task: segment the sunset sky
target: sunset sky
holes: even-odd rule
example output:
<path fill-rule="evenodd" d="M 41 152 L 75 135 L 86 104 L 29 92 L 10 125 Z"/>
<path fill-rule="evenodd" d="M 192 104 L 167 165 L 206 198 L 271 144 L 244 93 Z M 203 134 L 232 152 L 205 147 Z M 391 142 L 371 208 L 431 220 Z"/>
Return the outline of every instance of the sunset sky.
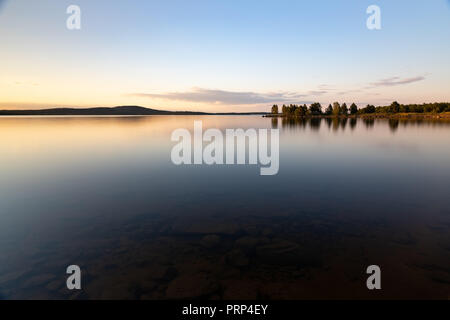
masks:
<path fill-rule="evenodd" d="M 251 1 L 235 0 L 173 1 L 39 0 L 0 0 L 0 109 L 22 109 L 64 106 L 78 107 L 134 105 L 171 110 L 195 110 L 211 112 L 236 111 L 268 111 L 271 104 L 320 102 L 324 105 L 337 101 L 351 103 L 385 105 L 397 100 L 401 103 L 450 101 L 450 1 L 446 0 L 388 0 Z M 67 30 L 66 25 L 66 9 L 71 3 L 81 7 L 81 30 Z M 368 30 L 366 8 L 374 3 L 381 8 L 382 30 Z"/>

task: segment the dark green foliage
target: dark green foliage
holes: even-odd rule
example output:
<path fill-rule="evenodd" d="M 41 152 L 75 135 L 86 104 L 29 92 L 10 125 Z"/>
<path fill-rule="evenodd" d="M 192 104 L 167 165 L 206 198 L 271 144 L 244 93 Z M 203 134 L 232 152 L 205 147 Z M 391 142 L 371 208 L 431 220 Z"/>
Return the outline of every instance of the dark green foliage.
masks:
<path fill-rule="evenodd" d="M 402 113 L 408 113 L 409 111 L 409 106 L 407 105 L 401 105 L 399 108 L 399 112 Z"/>
<path fill-rule="evenodd" d="M 300 105 L 290 104 L 289 106 L 283 105 L 282 110 L 283 115 L 290 116 L 303 117 L 309 114 L 312 115 L 320 115 L 321 113 L 321 105 L 318 103 L 316 103 L 311 105 L 309 111 L 307 106 L 305 105 Z"/>
<path fill-rule="evenodd" d="M 334 102 L 333 105 L 333 115 L 337 116 L 341 114 L 341 108 L 339 103 L 338 102 Z"/>
<path fill-rule="evenodd" d="M 366 107 L 361 109 L 360 112 L 366 114 L 368 114 L 375 113 L 376 109 L 374 105 L 367 105 Z"/>
<path fill-rule="evenodd" d="M 282 111 L 283 115 L 290 116 L 303 117 L 309 115 L 323 115 L 321 114 L 337 116 L 352 114 L 352 115 L 359 114 L 388 113 L 392 114 L 399 113 L 433 113 L 450 112 L 450 103 L 436 103 L 412 104 L 406 105 L 400 104 L 395 100 L 391 105 L 375 107 L 374 105 L 368 105 L 364 108 L 359 109 L 354 102 L 349 109 L 345 102 L 341 106 L 337 101 L 327 107 L 324 113 L 322 111 L 322 107 L 320 103 L 314 103 L 309 106 L 309 109 L 306 105 L 300 105 L 290 104 L 289 106 L 285 105 L 282 106 Z M 278 106 L 275 104 L 272 108 L 272 113 L 278 113 Z"/>
<path fill-rule="evenodd" d="M 314 103 L 310 106 L 309 110 L 312 115 L 320 115 L 322 112 L 322 108 L 320 103 Z"/>
<path fill-rule="evenodd" d="M 357 113 L 358 112 L 358 108 L 355 103 L 352 103 L 351 107 L 350 105 L 350 113 L 353 115 Z"/>
<path fill-rule="evenodd" d="M 278 109 L 278 105 L 273 105 L 271 112 L 273 114 L 278 114 L 279 110 Z"/>
<path fill-rule="evenodd" d="M 398 113 L 400 109 L 400 104 L 396 101 L 394 101 L 388 108 L 388 112 L 391 113 Z"/>
<path fill-rule="evenodd" d="M 348 108 L 345 102 L 341 107 L 341 114 L 343 115 L 347 115 L 348 113 Z"/>
<path fill-rule="evenodd" d="M 387 106 L 381 106 L 376 108 L 376 113 L 437 113 L 446 112 L 450 111 L 450 103 L 434 103 L 414 104 L 404 105 L 394 101 L 391 105 Z M 367 113 L 366 111 L 362 113 Z"/>

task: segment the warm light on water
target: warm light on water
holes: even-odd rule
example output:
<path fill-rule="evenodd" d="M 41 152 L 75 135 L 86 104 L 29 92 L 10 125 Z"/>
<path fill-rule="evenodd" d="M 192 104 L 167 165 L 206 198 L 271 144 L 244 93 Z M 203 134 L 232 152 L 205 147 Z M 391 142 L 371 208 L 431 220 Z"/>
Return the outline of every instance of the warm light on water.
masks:
<path fill-rule="evenodd" d="M 145 298 L 151 299 L 196 297 L 289 298 L 365 297 L 365 268 L 371 264 L 379 264 L 384 272 L 382 296 L 389 298 L 428 297 L 447 298 L 450 262 L 450 197 L 450 123 L 441 121 L 331 120 L 286 121 L 252 116 L 156 116 L 152 117 L 22 117 L 0 118 L 0 253 L 0 296 L 6 298 L 68 298 L 71 294 L 65 291 L 65 267 L 76 263 L 86 271 L 84 293 L 78 298 Z M 260 176 L 258 166 L 174 166 L 170 160 L 171 132 L 179 127 L 192 130 L 194 120 L 202 120 L 204 128 L 280 128 L 280 170 L 277 176 Z M 173 287 L 190 277 L 194 283 L 184 283 L 182 295 Z M 198 293 L 195 281 L 205 285 Z"/>

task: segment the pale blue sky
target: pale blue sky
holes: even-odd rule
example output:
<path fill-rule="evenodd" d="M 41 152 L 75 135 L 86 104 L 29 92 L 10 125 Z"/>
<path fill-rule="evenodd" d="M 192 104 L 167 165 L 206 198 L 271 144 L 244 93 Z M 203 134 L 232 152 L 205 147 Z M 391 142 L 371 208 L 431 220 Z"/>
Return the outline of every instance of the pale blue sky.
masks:
<path fill-rule="evenodd" d="M 400 0 L 378 1 L 374 0 L 260 1 L 209 0 L 201 1 L 167 1 L 45 0 L 37 1 L 15 0 L 5 2 L 0 9 L 0 107 L 85 106 L 132 104 L 175 110 L 232 111 L 267 110 L 272 103 L 296 103 L 316 101 L 326 104 L 334 101 L 381 104 L 386 104 L 395 99 L 403 103 L 438 101 L 450 101 L 450 6 L 448 0 L 412 1 Z M 71 4 L 79 5 L 82 12 L 82 29 L 77 31 L 66 30 L 66 8 Z M 374 3 L 381 8 L 382 30 L 371 31 L 366 28 L 366 8 Z"/>

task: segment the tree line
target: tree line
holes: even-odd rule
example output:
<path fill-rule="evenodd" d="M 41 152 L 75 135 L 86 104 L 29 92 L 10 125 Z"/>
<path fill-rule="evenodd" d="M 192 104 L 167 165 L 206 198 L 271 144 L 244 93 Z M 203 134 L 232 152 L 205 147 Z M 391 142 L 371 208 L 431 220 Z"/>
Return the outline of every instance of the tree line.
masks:
<path fill-rule="evenodd" d="M 364 108 L 358 111 L 363 114 L 378 113 L 387 113 L 391 114 L 400 113 L 435 113 L 450 112 L 450 103 L 434 103 L 412 104 L 400 104 L 395 100 L 391 105 L 387 106 L 380 106 L 376 107 L 372 105 L 368 105 Z"/>
<path fill-rule="evenodd" d="M 281 106 L 281 112 L 283 116 L 295 116 L 299 117 L 315 115 L 344 116 L 362 114 L 385 113 L 393 114 L 398 113 L 435 113 L 450 112 L 450 103 L 435 103 L 413 104 L 406 105 L 400 104 L 395 100 L 390 106 L 380 106 L 376 107 L 373 105 L 368 105 L 363 108 L 358 108 L 356 104 L 352 103 L 349 108 L 346 103 L 341 104 L 338 102 L 334 102 L 331 106 L 331 103 L 324 111 L 320 103 L 313 103 L 308 107 L 306 104 L 302 105 L 291 104 Z M 272 108 L 272 114 L 279 114 L 280 112 L 279 106 L 275 104 Z"/>

